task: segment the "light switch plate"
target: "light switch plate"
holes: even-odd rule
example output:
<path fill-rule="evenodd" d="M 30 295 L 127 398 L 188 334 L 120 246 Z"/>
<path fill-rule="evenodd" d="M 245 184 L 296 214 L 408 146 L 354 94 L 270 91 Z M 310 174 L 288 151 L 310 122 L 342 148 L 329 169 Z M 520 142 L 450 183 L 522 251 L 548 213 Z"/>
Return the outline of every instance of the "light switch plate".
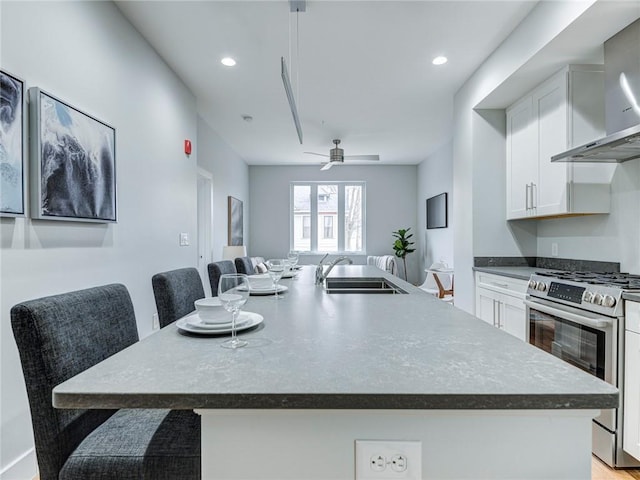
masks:
<path fill-rule="evenodd" d="M 180 245 L 181 246 L 190 246 L 188 233 L 180 233 L 179 239 Z"/>

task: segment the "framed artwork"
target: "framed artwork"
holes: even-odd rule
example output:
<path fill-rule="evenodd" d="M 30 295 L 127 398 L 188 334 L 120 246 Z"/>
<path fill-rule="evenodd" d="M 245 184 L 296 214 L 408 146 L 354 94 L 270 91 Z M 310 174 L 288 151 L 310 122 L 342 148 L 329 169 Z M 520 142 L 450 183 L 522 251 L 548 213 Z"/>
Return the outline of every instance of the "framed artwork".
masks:
<path fill-rule="evenodd" d="M 0 69 L 0 216 L 11 217 L 25 216 L 26 211 L 26 147 L 25 94 L 24 81 Z"/>
<path fill-rule="evenodd" d="M 243 245 L 243 202 L 229 195 L 228 200 L 228 246 L 239 246 Z"/>
<path fill-rule="evenodd" d="M 29 89 L 31 114 L 31 212 L 34 219 L 60 220 L 104 223 L 116 222 L 116 180 L 115 129 L 102 121 L 77 109 L 48 93 L 36 87 Z"/>

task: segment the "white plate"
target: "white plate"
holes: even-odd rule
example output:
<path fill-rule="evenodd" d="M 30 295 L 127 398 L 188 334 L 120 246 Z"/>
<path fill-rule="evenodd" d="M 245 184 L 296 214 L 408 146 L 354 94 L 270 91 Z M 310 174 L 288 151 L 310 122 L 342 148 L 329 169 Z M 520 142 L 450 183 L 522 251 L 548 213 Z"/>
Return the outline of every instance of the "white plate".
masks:
<path fill-rule="evenodd" d="M 231 313 L 227 313 L 228 316 L 227 321 L 218 323 L 208 323 L 202 320 L 197 313 L 193 313 L 188 315 L 184 317 L 185 323 L 192 327 L 209 330 L 229 329 L 232 323 L 230 319 L 231 319 Z M 240 315 L 237 321 L 238 326 L 244 322 L 248 320 L 241 315 Z"/>
<path fill-rule="evenodd" d="M 265 288 L 261 288 L 257 289 L 252 287 L 250 291 L 250 295 L 270 295 L 275 294 L 275 290 L 273 287 Z M 289 287 L 282 285 L 278 285 L 278 293 L 282 293 L 287 291 Z"/>
<path fill-rule="evenodd" d="M 208 335 L 214 335 L 230 333 L 231 331 L 231 326 L 224 328 L 203 328 L 197 327 L 189 323 L 187 320 L 189 316 L 179 319 L 176 323 L 177 328 L 187 332 Z M 263 322 L 264 319 L 262 315 L 252 312 L 241 311 L 239 316 L 238 323 L 236 327 L 236 331 L 240 331 L 248 329 L 258 325 Z"/>
<path fill-rule="evenodd" d="M 292 271 L 289 271 L 281 277 L 284 279 L 291 278 L 295 277 L 298 273 L 298 271 L 296 270 Z"/>

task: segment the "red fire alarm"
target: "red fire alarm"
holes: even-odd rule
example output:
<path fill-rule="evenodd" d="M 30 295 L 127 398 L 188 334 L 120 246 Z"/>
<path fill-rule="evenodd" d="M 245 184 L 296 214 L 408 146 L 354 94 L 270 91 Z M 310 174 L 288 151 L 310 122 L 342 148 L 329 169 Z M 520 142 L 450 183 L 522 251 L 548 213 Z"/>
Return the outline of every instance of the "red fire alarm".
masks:
<path fill-rule="evenodd" d="M 184 145 L 184 150 L 185 154 L 190 155 L 192 151 L 192 145 L 190 140 L 186 139 L 185 138 Z"/>

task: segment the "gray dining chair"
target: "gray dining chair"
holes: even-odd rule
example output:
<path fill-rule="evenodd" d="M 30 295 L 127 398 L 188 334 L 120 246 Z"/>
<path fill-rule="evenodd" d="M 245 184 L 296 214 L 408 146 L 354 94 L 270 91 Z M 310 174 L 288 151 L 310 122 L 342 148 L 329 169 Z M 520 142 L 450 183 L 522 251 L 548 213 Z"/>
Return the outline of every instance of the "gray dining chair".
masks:
<path fill-rule="evenodd" d="M 178 480 L 196 480 L 201 478 L 200 430 L 200 417 L 191 411 L 132 409 L 111 410 L 55 409 L 52 405 L 52 391 L 54 387 L 138 341 L 138 336 L 133 306 L 127 288 L 118 283 L 23 302 L 11 308 L 11 325 L 20 356 L 30 408 L 40 480 L 144 480 L 149 479 Z"/>
<path fill-rule="evenodd" d="M 211 263 L 207 265 L 209 279 L 211 288 L 212 296 L 216 297 L 218 293 L 218 288 L 219 282 L 221 275 L 226 274 L 230 274 L 237 273 L 236 268 L 233 261 L 227 260 L 220 261 Z"/>
<path fill-rule="evenodd" d="M 188 267 L 155 274 L 152 278 L 152 285 L 159 319 L 160 329 L 195 310 L 194 301 L 205 297 L 205 293 L 200 275 L 197 269 L 192 267 Z"/>
<path fill-rule="evenodd" d="M 253 275 L 255 273 L 255 269 L 251 258 L 247 256 L 248 257 L 241 257 L 235 258 L 235 266 L 237 273 L 249 275 Z"/>

